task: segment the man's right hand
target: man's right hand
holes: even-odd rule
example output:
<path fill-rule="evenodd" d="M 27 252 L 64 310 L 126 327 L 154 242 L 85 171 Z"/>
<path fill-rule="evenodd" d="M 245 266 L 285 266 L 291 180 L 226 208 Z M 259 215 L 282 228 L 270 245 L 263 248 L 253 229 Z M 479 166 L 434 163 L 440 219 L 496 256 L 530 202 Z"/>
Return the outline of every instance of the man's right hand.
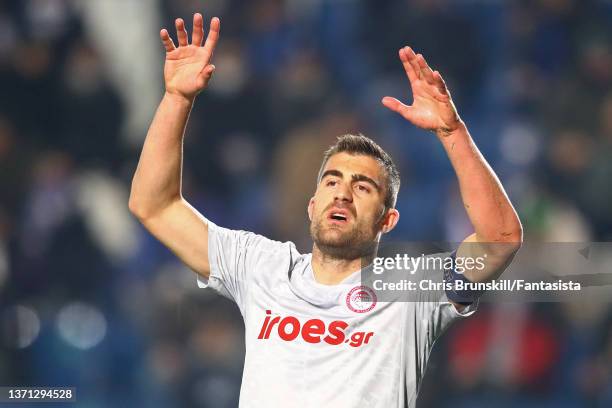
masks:
<path fill-rule="evenodd" d="M 171 95 L 183 97 L 192 101 L 198 93 L 205 89 L 215 68 L 210 62 L 219 37 L 220 21 L 217 17 L 212 18 L 208 35 L 202 47 L 202 43 L 204 35 L 203 26 L 203 16 L 199 13 L 195 13 L 193 19 L 192 43 L 190 45 L 184 21 L 178 17 L 175 22 L 179 47 L 175 46 L 166 29 L 161 29 L 160 36 L 166 51 L 164 74 L 166 92 Z"/>

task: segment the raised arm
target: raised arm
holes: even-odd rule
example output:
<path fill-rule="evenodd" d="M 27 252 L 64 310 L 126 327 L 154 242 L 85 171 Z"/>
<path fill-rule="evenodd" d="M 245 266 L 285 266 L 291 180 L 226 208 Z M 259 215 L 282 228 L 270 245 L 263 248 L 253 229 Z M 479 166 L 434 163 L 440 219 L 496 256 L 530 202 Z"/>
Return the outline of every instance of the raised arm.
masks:
<path fill-rule="evenodd" d="M 465 124 L 460 118 L 454 105 L 450 94 L 440 73 L 431 69 L 421 54 L 417 54 L 409 47 L 405 47 L 400 50 L 399 55 L 411 85 L 414 99 L 413 104 L 409 106 L 392 97 L 383 98 L 382 103 L 418 127 L 434 132 L 444 147 L 458 178 L 462 200 L 475 232 L 466 238 L 457 250 L 457 257 L 470 257 L 475 258 L 487 254 L 484 269 L 480 270 L 474 268 L 465 272 L 465 277 L 474 282 L 487 281 L 495 278 L 501 274 L 519 248 L 522 241 L 522 228 L 521 223 L 499 180 L 476 146 L 469 133 Z"/>
<path fill-rule="evenodd" d="M 179 47 L 175 46 L 166 29 L 161 30 L 160 36 L 166 51 L 164 72 L 165 86 L 165 93 L 154 117 L 146 137 L 138 165 L 133 179 L 129 203 L 130 210 L 150 232 L 173 252 L 190 268 L 205 277 L 209 276 L 209 266 L 207 249 L 208 235 L 207 222 L 201 214 L 186 202 L 181 193 L 182 151 L 184 132 L 190 112 L 197 94 L 206 88 L 215 68 L 210 62 L 219 36 L 220 22 L 218 18 L 212 18 L 210 25 L 210 29 L 206 42 L 202 45 L 204 35 L 202 14 L 194 14 L 193 22 L 192 43 L 190 44 L 183 20 L 177 18 L 175 22 Z"/>

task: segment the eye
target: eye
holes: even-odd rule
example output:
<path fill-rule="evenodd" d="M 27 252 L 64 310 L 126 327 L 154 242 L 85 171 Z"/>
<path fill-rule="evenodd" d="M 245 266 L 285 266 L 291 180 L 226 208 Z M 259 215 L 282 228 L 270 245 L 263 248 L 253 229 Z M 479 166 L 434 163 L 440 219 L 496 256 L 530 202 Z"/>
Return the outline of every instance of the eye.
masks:
<path fill-rule="evenodd" d="M 333 179 L 329 179 L 325 184 L 327 186 L 335 186 L 337 183 L 337 181 Z"/>
<path fill-rule="evenodd" d="M 357 184 L 356 188 L 361 192 L 369 193 L 370 192 L 370 188 L 367 186 L 363 184 Z"/>

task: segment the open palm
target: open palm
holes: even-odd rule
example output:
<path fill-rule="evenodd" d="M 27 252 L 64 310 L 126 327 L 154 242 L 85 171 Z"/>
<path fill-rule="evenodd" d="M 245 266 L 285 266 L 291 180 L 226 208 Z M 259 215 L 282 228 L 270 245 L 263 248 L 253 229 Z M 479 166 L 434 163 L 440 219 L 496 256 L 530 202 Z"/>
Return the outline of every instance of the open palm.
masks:
<path fill-rule="evenodd" d="M 416 53 L 409 47 L 405 47 L 399 50 L 399 55 L 411 85 L 413 96 L 413 104 L 409 106 L 392 97 L 384 97 L 382 103 L 388 108 L 400 114 L 406 119 L 418 127 L 432 131 L 446 133 L 451 132 L 459 127 L 460 120 L 456 109 L 443 79 L 438 71 L 432 71 L 422 55 Z"/>
<path fill-rule="evenodd" d="M 203 18 L 201 14 L 195 13 L 193 19 L 192 43 L 190 44 L 183 19 L 178 18 L 175 22 L 179 47 L 175 46 L 166 29 L 161 30 L 160 36 L 166 50 L 166 58 L 164 72 L 165 85 L 167 92 L 189 98 L 193 98 L 206 87 L 215 68 L 210 62 L 219 37 L 220 21 L 216 17 L 211 20 L 209 33 L 203 46 L 202 43 L 204 35 L 203 26 Z"/>

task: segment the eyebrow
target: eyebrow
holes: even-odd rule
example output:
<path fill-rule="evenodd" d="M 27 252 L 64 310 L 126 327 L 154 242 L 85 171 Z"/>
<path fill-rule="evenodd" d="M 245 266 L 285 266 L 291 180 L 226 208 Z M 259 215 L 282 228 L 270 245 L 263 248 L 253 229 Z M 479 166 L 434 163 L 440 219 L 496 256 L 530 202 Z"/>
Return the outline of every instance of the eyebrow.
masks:
<path fill-rule="evenodd" d="M 363 181 L 368 183 L 372 185 L 377 191 L 381 191 L 379 184 L 369 177 L 362 174 L 352 174 L 352 181 Z M 344 175 L 341 171 L 332 169 L 325 171 L 322 175 L 321 180 L 328 176 L 336 176 L 342 179 Z"/>

